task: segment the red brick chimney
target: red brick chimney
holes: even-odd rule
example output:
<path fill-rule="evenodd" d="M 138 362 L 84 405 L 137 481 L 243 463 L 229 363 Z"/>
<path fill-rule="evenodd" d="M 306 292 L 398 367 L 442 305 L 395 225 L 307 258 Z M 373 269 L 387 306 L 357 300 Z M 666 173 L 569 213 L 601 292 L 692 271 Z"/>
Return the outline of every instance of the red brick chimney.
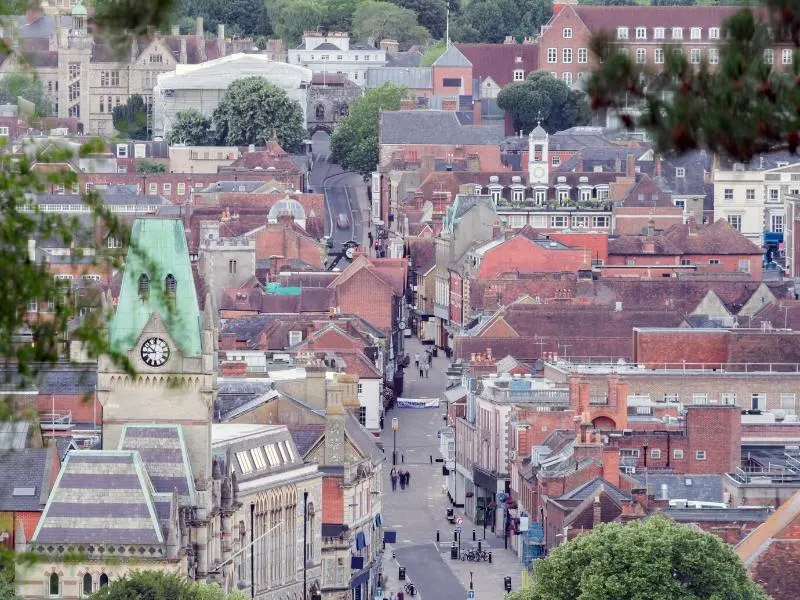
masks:
<path fill-rule="evenodd" d="M 594 528 L 599 526 L 602 522 L 602 514 L 600 498 L 600 489 L 594 499 L 593 506 L 593 520 L 592 527 Z"/>
<path fill-rule="evenodd" d="M 627 155 L 626 174 L 627 177 L 635 177 L 636 173 L 635 169 L 637 165 L 635 164 L 636 160 L 635 156 L 632 154 Z"/>
<path fill-rule="evenodd" d="M 603 450 L 603 478 L 613 485 L 619 487 L 620 481 L 620 473 L 619 469 L 620 465 L 620 460 L 619 449 L 612 447 L 605 447 Z"/>

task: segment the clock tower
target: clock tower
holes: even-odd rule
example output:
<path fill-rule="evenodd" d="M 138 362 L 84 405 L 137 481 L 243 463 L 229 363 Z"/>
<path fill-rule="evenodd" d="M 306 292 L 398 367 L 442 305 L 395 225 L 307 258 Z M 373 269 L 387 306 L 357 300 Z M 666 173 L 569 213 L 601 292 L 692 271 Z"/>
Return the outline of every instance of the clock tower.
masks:
<path fill-rule="evenodd" d="M 549 184 L 549 168 L 548 147 L 549 135 L 538 122 L 536 127 L 529 135 L 529 161 L 528 166 L 529 184 Z"/>
<path fill-rule="evenodd" d="M 180 424 L 183 430 L 194 479 L 211 476 L 211 427 L 216 389 L 216 357 L 217 331 L 216 314 L 211 297 L 207 296 L 204 311 L 199 310 L 183 224 L 180 220 L 160 219 L 139 219 L 134 224 L 116 311 L 109 324 L 109 342 L 112 350 L 127 358 L 136 375 L 132 375 L 107 357 L 103 357 L 98 364 L 97 396 L 103 408 L 103 449 L 116 450 L 125 424 Z"/>

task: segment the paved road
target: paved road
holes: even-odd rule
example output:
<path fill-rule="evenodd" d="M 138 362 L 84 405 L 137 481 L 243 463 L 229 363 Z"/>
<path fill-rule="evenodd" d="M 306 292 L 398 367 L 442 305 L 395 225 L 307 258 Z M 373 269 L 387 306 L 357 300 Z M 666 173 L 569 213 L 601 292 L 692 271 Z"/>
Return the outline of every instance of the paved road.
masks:
<path fill-rule="evenodd" d="M 313 161 L 309 181 L 315 193 L 325 193 L 325 232 L 334 242 L 333 250 L 338 252 L 343 242 L 354 240 L 363 244 L 366 237 L 364 211 L 366 200 L 366 187 L 360 175 L 342 171 L 341 167 L 328 161 L 329 153 L 329 140 L 327 134 L 319 132 L 313 136 Z M 339 214 L 347 214 L 349 225 L 345 228 L 339 228 L 337 221 Z"/>
<path fill-rule="evenodd" d="M 450 546 L 455 528 L 446 521 L 446 508 L 450 506 L 445 491 L 442 464 L 430 461 L 440 455 L 437 432 L 443 425 L 444 406 L 438 409 L 392 409 L 386 416 L 382 437 L 388 462 L 384 470 L 386 480 L 384 487 L 387 491 L 382 499 L 385 529 L 397 531 L 397 542 L 392 549 L 396 555 L 396 561 L 389 556 L 384 562 L 384 572 L 389 578 L 386 593 L 401 590 L 397 577 L 397 564 L 407 567 L 407 577 L 416 584 L 422 600 L 462 600 L 466 598 L 472 570 L 474 589 L 479 600 L 498 600 L 504 597 L 503 576 L 511 576 L 513 588 L 517 590 L 520 584 L 521 566 L 514 554 L 503 549 L 502 539 L 489 539 L 485 547 L 492 550 L 494 563 L 450 561 Z M 405 397 L 441 397 L 447 380 L 444 374 L 449 362 L 441 353 L 433 362 L 428 378 L 420 379 L 418 371 L 414 369 L 413 357 L 418 352 L 424 356 L 424 348 L 416 338 L 408 339 L 406 349 L 413 359 L 405 374 Z M 391 421 L 394 416 L 398 418 L 397 442 L 398 468 L 406 468 L 412 476 L 409 489 L 392 492 L 389 477 L 394 442 Z M 470 547 L 473 522 L 465 518 L 463 524 L 462 548 Z M 440 544 L 435 543 L 437 529 L 440 535 Z"/>

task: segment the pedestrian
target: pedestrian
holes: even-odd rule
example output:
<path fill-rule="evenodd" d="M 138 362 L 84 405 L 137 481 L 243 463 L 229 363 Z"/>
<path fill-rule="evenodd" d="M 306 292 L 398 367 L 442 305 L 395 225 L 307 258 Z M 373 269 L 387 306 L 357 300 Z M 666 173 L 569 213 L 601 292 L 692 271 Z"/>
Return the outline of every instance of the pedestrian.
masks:
<path fill-rule="evenodd" d="M 427 378 L 429 377 L 429 373 L 430 365 L 429 363 L 426 363 L 422 366 L 425 368 L 423 368 L 426 379 Z"/>
<path fill-rule="evenodd" d="M 405 471 L 401 470 L 400 469 L 399 475 L 399 479 L 401 490 L 405 490 L 406 479 L 405 478 Z"/>
<path fill-rule="evenodd" d="M 397 484 L 398 478 L 398 474 L 396 469 L 392 468 L 390 475 L 392 490 L 393 492 L 396 491 Z"/>
<path fill-rule="evenodd" d="M 424 365 L 420 364 L 422 365 L 419 365 L 419 376 L 421 380 L 424 376 Z"/>
<path fill-rule="evenodd" d="M 416 368 L 419 368 L 420 364 L 420 357 L 419 353 L 416 353 L 415 356 L 415 364 Z"/>
<path fill-rule="evenodd" d="M 433 354 L 434 353 L 430 352 L 428 354 L 428 365 L 431 365 L 432 363 Z"/>
<path fill-rule="evenodd" d="M 410 472 L 406 471 L 405 474 L 406 480 L 406 484 L 409 488 L 410 486 Z"/>

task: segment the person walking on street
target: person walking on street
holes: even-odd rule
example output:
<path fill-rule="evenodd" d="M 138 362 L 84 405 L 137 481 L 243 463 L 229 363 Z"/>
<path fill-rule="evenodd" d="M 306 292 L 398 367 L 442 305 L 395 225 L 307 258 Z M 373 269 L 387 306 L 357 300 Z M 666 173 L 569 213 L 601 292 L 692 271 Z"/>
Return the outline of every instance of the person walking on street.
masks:
<path fill-rule="evenodd" d="M 418 369 L 420 366 L 420 357 L 419 353 L 415 353 L 415 365 Z"/>
<path fill-rule="evenodd" d="M 418 364 L 419 372 L 419 376 L 421 380 L 424 376 L 424 363 L 419 365 Z"/>
<path fill-rule="evenodd" d="M 394 468 L 391 469 L 390 475 L 392 491 L 396 491 L 398 476 L 397 470 Z"/>
<path fill-rule="evenodd" d="M 429 376 L 430 363 L 425 363 L 423 366 L 424 374 L 427 379 Z"/>
<path fill-rule="evenodd" d="M 433 352 L 429 352 L 428 355 L 428 365 L 432 365 Z"/>
<path fill-rule="evenodd" d="M 406 480 L 405 471 L 401 470 L 400 469 L 399 476 L 401 490 L 405 490 L 405 484 Z"/>
<path fill-rule="evenodd" d="M 410 472 L 406 471 L 404 473 L 405 475 L 405 477 L 406 487 L 407 485 L 410 489 Z"/>

